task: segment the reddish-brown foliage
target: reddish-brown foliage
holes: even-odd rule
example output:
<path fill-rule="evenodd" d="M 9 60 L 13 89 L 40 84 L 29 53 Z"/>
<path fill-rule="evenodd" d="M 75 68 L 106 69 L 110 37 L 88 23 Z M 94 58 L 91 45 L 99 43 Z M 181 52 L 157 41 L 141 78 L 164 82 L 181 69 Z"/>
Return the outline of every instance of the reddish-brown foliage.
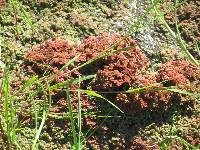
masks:
<path fill-rule="evenodd" d="M 128 112 L 133 112 L 146 108 L 150 109 L 155 108 L 160 108 L 174 101 L 178 102 L 185 99 L 185 96 L 178 93 L 171 92 L 163 90 L 162 89 L 163 87 L 172 86 L 180 86 L 180 90 L 195 92 L 199 91 L 199 90 L 196 84 L 199 84 L 200 75 L 200 71 L 197 66 L 194 65 L 187 61 L 182 60 L 182 61 L 178 60 L 176 61 L 171 61 L 166 63 L 162 65 L 156 75 L 156 76 L 152 75 L 150 76 L 146 75 L 141 75 L 135 78 L 132 85 L 136 88 L 142 86 L 148 86 L 153 84 L 160 83 L 160 87 L 155 86 L 147 88 L 145 89 L 147 90 L 140 93 L 123 94 L 123 93 L 118 94 L 116 99 L 118 104 Z M 190 85 L 185 85 L 187 84 L 192 84 Z M 160 89 L 157 88 L 162 88 Z"/>
<path fill-rule="evenodd" d="M 129 71 L 127 70 L 122 72 L 127 72 L 127 75 L 129 74 L 128 72 L 135 72 L 140 69 L 145 68 L 147 65 L 147 59 L 137 47 L 136 49 L 136 41 L 128 37 L 123 36 L 119 34 L 111 34 L 105 33 L 101 35 L 96 37 L 92 36 L 84 40 L 82 44 L 80 44 L 76 50 L 83 53 L 79 59 L 79 62 L 82 63 L 98 57 L 105 52 L 110 50 L 114 50 L 114 51 L 129 47 L 133 47 L 126 51 L 119 52 L 118 54 L 112 54 L 112 55 L 99 60 L 95 61 L 92 66 L 88 67 L 89 68 L 84 71 L 87 72 L 96 72 L 105 67 L 105 68 L 109 68 L 109 64 L 112 69 L 112 65 L 116 66 L 111 70 L 115 69 L 120 71 L 127 67 L 130 67 Z M 130 71 L 132 67 L 133 71 Z M 118 69 L 116 68 L 119 67 Z"/>
<path fill-rule="evenodd" d="M 76 51 L 72 50 L 72 48 L 67 41 L 61 40 L 51 40 L 47 41 L 43 44 L 35 46 L 33 46 L 31 50 L 27 52 L 26 59 L 29 61 L 36 62 L 40 62 L 44 64 L 48 64 L 52 66 L 58 66 L 63 65 L 76 55 Z"/>
<path fill-rule="evenodd" d="M 160 149 L 157 144 L 151 143 L 149 141 L 145 141 L 140 138 L 138 138 L 134 140 L 132 145 L 130 149 L 133 150 L 159 150 Z"/>
<path fill-rule="evenodd" d="M 84 62 L 85 62 L 97 57 L 103 52 L 107 50 L 114 44 L 120 40 L 122 40 L 122 36 L 119 34 L 113 34 L 103 33 L 102 35 L 98 36 L 91 36 L 83 40 L 83 42 L 78 46 L 76 50 L 79 52 L 84 52 L 79 61 Z M 120 46 L 118 45 L 113 49 L 116 49 Z"/>
<path fill-rule="evenodd" d="M 27 53 L 25 57 L 26 64 L 25 65 L 34 73 L 40 74 L 45 72 L 47 68 L 50 69 L 51 73 L 53 74 L 57 73 L 59 69 L 77 54 L 75 49 L 74 51 L 72 47 L 73 46 L 70 46 L 68 42 L 63 40 L 51 40 L 47 41 L 43 44 L 35 46 L 27 52 Z M 61 112 L 67 109 L 67 100 L 66 95 L 67 95 L 65 91 L 61 90 L 62 91 L 54 91 L 54 93 L 52 93 L 53 99 L 58 102 L 56 102 L 56 108 L 51 111 L 57 112 Z M 81 74 L 77 71 L 74 72 L 69 74 L 68 73 L 73 67 L 73 65 L 71 65 L 59 73 L 57 75 L 55 79 L 56 82 L 62 82 L 67 79 L 72 79 L 76 78 L 80 75 L 81 77 Z M 70 87 L 71 101 L 73 109 L 77 110 L 77 97 L 78 99 L 77 89 L 79 88 L 78 84 L 71 84 Z M 94 101 L 90 100 L 89 100 L 87 96 L 81 93 L 82 109 L 87 109 L 94 108 Z"/>
<path fill-rule="evenodd" d="M 56 73 L 60 67 L 61 67 L 71 59 L 79 52 L 82 53 L 76 62 L 68 67 L 56 76 L 56 82 L 61 82 L 67 79 L 73 79 L 81 75 L 93 74 L 98 73 L 93 83 L 93 89 L 99 91 L 117 91 L 126 90 L 130 87 L 136 88 L 140 87 L 149 86 L 158 82 L 161 83 L 160 88 L 168 86 L 177 86 L 191 83 L 200 79 L 199 70 L 196 66 L 187 61 L 183 61 L 179 60 L 175 61 L 170 61 L 162 65 L 156 75 L 145 75 L 145 71 L 148 66 L 148 60 L 139 48 L 136 47 L 136 42 L 130 38 L 122 36 L 119 34 L 109 34 L 105 33 L 96 37 L 92 36 L 86 39 L 74 50 L 66 41 L 60 40 L 50 40 L 41 45 L 33 47 L 26 55 L 25 59 L 29 67 L 37 73 L 38 71 L 43 72 L 48 64 L 52 73 Z M 127 94 L 123 93 L 117 94 L 115 98 L 117 103 L 128 112 L 134 112 L 146 108 L 150 109 L 163 106 L 169 103 L 173 99 L 178 99 L 182 96 L 176 93 L 160 90 L 155 86 L 147 88 L 141 93 L 131 93 Z M 73 74 L 68 74 L 68 72 L 76 66 L 84 63 L 99 56 L 112 47 L 113 50 L 117 50 L 128 47 L 132 47 L 128 50 L 119 52 L 95 61 L 87 67 L 82 68 L 80 71 L 73 72 Z M 77 101 L 77 92 L 72 92 L 72 104 L 76 109 Z M 89 107 L 90 105 L 94 106 L 94 103 L 89 104 L 88 98 L 82 95 L 84 105 Z M 71 89 L 76 90 L 79 86 L 75 84 Z M 87 83 L 82 83 L 80 87 L 87 87 Z M 196 91 L 188 86 L 187 85 L 187 90 Z M 186 86 L 181 89 L 186 89 Z"/>
<path fill-rule="evenodd" d="M 145 76 L 140 77 L 142 76 L 135 77 L 135 78 L 132 85 L 134 85 L 134 89 L 135 88 L 147 86 L 153 86 L 151 87 L 145 88 L 143 91 L 130 93 L 129 94 L 123 93 L 119 93 L 116 98 L 117 102 L 122 108 L 128 112 L 135 112 L 139 110 L 147 108 L 150 109 L 157 107 L 164 106 L 162 105 L 166 104 L 169 99 L 171 95 L 170 92 L 165 91 L 156 89 L 159 87 L 152 85 L 156 83 L 156 79 L 154 75 L 143 75 Z"/>
<path fill-rule="evenodd" d="M 39 73 L 44 72 L 47 67 L 46 66 L 50 67 L 50 68 L 52 71 L 54 67 L 60 67 L 65 64 L 76 55 L 76 51 L 72 49 L 72 45 L 71 47 L 68 42 L 63 40 L 49 40 L 44 43 L 43 44 L 34 46 L 26 53 L 25 58 L 25 62 L 28 63 L 29 67 L 30 68 L 31 68 L 33 72 Z"/>
<path fill-rule="evenodd" d="M 142 53 L 140 49 L 136 47 L 136 43 L 132 40 L 132 39 L 128 38 L 126 40 L 121 43 L 122 44 L 117 47 L 122 48 L 123 48 L 131 46 L 135 46 L 129 50 L 120 52 L 121 53 L 114 54 L 110 56 L 105 59 L 106 64 L 103 68 L 103 69 L 98 70 L 96 79 L 95 80 L 95 90 L 118 90 L 123 89 L 123 86 L 130 86 L 130 82 L 135 76 L 136 75 L 146 69 L 148 65 L 148 60 L 144 54 Z M 126 44 L 123 43 L 126 42 Z"/>
<path fill-rule="evenodd" d="M 170 61 L 162 65 L 161 66 L 159 72 L 158 70 L 157 78 L 157 82 L 162 82 L 167 81 L 171 82 L 172 85 L 176 85 L 187 84 L 196 80 L 199 78 L 199 68 L 187 61 L 182 60 L 178 60 L 176 61 Z"/>
<path fill-rule="evenodd" d="M 0 0 L 0 8 L 5 6 L 6 4 L 6 0 Z"/>

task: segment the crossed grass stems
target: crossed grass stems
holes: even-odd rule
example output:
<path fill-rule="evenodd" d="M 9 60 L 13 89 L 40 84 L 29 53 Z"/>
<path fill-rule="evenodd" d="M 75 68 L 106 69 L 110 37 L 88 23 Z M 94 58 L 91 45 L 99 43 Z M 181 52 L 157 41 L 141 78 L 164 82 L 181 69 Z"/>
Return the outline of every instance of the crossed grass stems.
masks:
<path fill-rule="evenodd" d="M 5 67 L 4 67 L 0 95 L 2 106 L 0 106 L 3 111 L 0 111 L 0 129 L 1 133 L 0 136 L 4 142 L 3 149 L 23 149 L 15 136 L 22 130 L 19 125 L 23 123 L 18 120 L 17 114 L 19 111 L 16 105 L 18 101 L 19 103 L 18 97 L 22 94 L 27 96 L 32 105 L 31 112 L 34 117 L 35 125 L 35 135 L 32 144 L 31 149 L 33 150 L 38 149 L 38 145 L 40 136 L 43 128 L 48 117 L 52 116 L 57 118 L 70 120 L 71 132 L 73 139 L 72 145 L 72 149 L 80 150 L 84 148 L 86 142 L 90 136 L 92 136 L 99 126 L 101 126 L 107 118 L 112 117 L 123 117 L 121 116 L 110 116 L 110 112 L 104 116 L 95 116 L 98 117 L 104 117 L 102 122 L 96 129 L 91 129 L 84 135 L 82 131 L 82 116 L 87 115 L 95 115 L 95 113 L 83 113 L 81 107 L 81 93 L 84 93 L 92 97 L 106 101 L 124 115 L 124 112 L 117 106 L 109 100 L 102 96 L 100 91 L 84 90 L 80 88 L 80 84 L 81 82 L 89 79 L 93 79 L 96 75 L 80 76 L 76 79 L 63 81 L 63 82 L 52 85 L 52 82 L 58 74 L 68 66 L 78 59 L 81 54 L 79 54 L 72 59 L 63 66 L 56 74 L 48 76 L 45 75 L 41 78 L 34 76 L 20 86 L 19 90 L 13 92 L 11 89 L 10 76 L 10 65 L 8 62 L 8 52 L 6 49 L 6 42 L 2 42 L 0 46 L 4 49 L 5 53 Z M 176 32 L 173 31 L 167 23 L 164 18 L 164 16 L 157 6 L 162 0 L 155 1 L 153 0 L 149 0 L 150 4 L 151 4 L 145 12 L 127 31 L 127 35 L 130 35 L 132 31 L 137 30 L 146 17 L 150 14 L 155 14 L 155 19 L 162 23 L 166 30 L 168 31 L 178 44 L 182 51 L 186 54 L 188 59 L 198 66 L 199 66 L 199 61 L 194 58 L 187 49 L 186 43 L 182 38 L 180 33 L 179 28 L 178 22 L 176 16 L 176 10 L 178 2 L 175 0 L 174 7 L 174 13 Z M 52 102 L 51 91 L 61 89 L 61 88 L 65 90 L 68 102 L 68 112 L 67 112 L 61 116 L 55 114 L 51 114 L 50 110 Z M 114 91 L 110 93 L 114 93 L 125 92 L 123 93 L 143 92 L 150 88 L 156 90 L 166 90 L 183 94 L 196 96 L 198 100 L 200 97 L 199 93 L 197 94 L 179 90 L 175 87 L 157 88 L 162 83 L 157 83 L 156 86 L 154 85 L 147 87 L 132 89 L 131 88 L 127 91 Z M 28 16 L 28 14 L 21 3 L 16 0 L 10 0 L 9 3 L 13 9 L 15 13 L 15 20 L 18 14 L 21 16 L 26 25 L 30 27 L 32 31 L 34 31 L 34 27 L 31 20 Z M 113 47 L 125 39 L 121 39 L 112 45 L 107 50 L 97 57 L 81 65 L 76 67 L 69 72 L 69 74 L 77 70 L 98 60 L 98 59 L 106 57 L 119 52 L 128 50 L 134 47 L 128 47 L 121 49 L 117 50 L 113 50 Z M 171 143 L 173 139 L 177 140 L 188 147 L 192 149 L 198 149 L 180 137 L 174 135 L 172 136 L 168 136 L 160 140 L 160 148 L 164 150 Z M 79 87 L 77 90 L 75 90 L 77 93 L 78 112 L 74 111 L 71 104 L 70 85 L 74 83 L 78 83 Z M 35 96 L 42 92 L 44 96 L 44 101 L 37 101 Z M 15 24 L 16 36 L 19 37 L 18 31 L 19 26 L 16 20 Z M 198 43 L 196 43 L 196 50 L 200 53 Z M 31 88 L 36 87 L 33 92 Z M 183 1 L 183 3 L 187 1 Z"/>

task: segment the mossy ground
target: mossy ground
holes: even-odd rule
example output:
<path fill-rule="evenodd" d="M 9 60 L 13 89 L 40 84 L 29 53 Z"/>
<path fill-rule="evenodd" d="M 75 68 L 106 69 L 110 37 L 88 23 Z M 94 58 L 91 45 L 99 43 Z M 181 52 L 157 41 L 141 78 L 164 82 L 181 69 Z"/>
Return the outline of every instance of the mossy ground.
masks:
<path fill-rule="evenodd" d="M 7 53 L 9 57 L 13 87 L 18 88 L 20 83 L 30 77 L 27 75 L 29 74 L 20 67 L 24 60 L 24 53 L 33 45 L 42 43 L 47 40 L 56 38 L 63 39 L 68 39 L 72 45 L 77 45 L 86 37 L 92 35 L 98 35 L 104 32 L 124 32 L 122 28 L 116 27 L 115 20 L 122 20 L 128 10 L 127 3 L 130 1 L 118 3 L 117 1 L 89 1 L 85 2 L 81 1 L 66 1 L 58 0 L 57 2 L 50 0 L 36 2 L 30 1 L 22 1 L 24 8 L 28 13 L 33 25 L 33 30 L 25 24 L 20 14 L 16 14 L 10 5 L 1 8 L 0 25 L 0 40 L 6 41 L 6 46 L 2 52 L 2 58 Z M 93 119 L 85 119 L 93 130 L 97 127 L 96 132 L 88 139 L 85 149 L 159 149 L 163 140 L 170 136 L 178 135 L 193 145 L 197 146 L 200 142 L 199 131 L 199 104 L 196 102 L 194 107 L 190 108 L 191 105 L 188 101 L 188 106 L 173 107 L 161 113 L 160 109 L 152 111 L 146 110 L 133 114 L 122 115 L 105 102 L 99 102 L 101 112 L 95 112 Z M 69 126 L 69 119 L 61 114 L 56 114 L 52 113 L 47 120 L 40 136 L 40 140 L 38 145 L 38 149 L 71 149 L 72 137 Z M 18 100 L 19 117 L 21 130 L 17 135 L 18 141 L 23 149 L 29 149 L 34 137 L 34 121 L 31 115 L 31 99 L 25 98 L 23 94 Z M 155 62 L 153 67 L 162 61 L 164 62 L 176 58 L 183 59 L 179 52 L 173 54 L 174 51 L 166 49 L 165 52 L 156 52 L 155 59 L 160 61 Z M 189 149 L 177 140 L 167 141 L 172 143 L 170 149 Z M 1 148 L 1 139 L 4 136 L 0 134 L 0 150 Z M 86 134 L 88 130 L 88 125 L 83 133 Z"/>

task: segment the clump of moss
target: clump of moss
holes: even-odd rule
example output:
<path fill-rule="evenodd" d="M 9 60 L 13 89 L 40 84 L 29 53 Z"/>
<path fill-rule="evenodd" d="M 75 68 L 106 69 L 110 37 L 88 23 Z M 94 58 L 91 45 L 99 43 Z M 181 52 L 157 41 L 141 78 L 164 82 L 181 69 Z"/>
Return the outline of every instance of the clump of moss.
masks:
<path fill-rule="evenodd" d="M 117 68 L 117 63 L 122 63 L 118 65 L 119 67 L 121 64 L 121 69 L 123 69 L 123 67 L 132 67 L 138 68 L 136 67 L 141 67 L 141 69 L 147 66 L 147 58 L 143 55 L 137 47 L 136 49 L 136 41 L 130 38 L 131 37 L 126 37 L 119 34 L 115 34 L 103 33 L 102 35 L 98 36 L 91 36 L 83 41 L 77 48 L 76 51 L 84 53 L 80 56 L 79 61 L 79 63 L 83 63 L 96 58 L 109 51 L 112 50 L 116 51 L 127 47 L 133 47 L 126 51 L 122 51 L 115 54 L 110 55 L 110 56 L 99 59 L 87 67 L 83 69 L 81 69 L 81 72 L 88 74 L 89 73 L 95 73 L 106 67 L 115 63 L 115 64 Z M 126 60 L 125 64 L 122 64 L 124 60 L 125 62 Z M 129 58 L 133 58 L 130 61 Z M 140 58 L 141 62 L 138 62 Z M 135 57 L 131 56 L 135 55 Z M 130 68 L 129 71 L 130 73 Z"/>
<path fill-rule="evenodd" d="M 112 87 L 118 87 L 124 84 L 129 82 L 131 76 L 145 69 L 148 65 L 148 60 L 145 56 L 137 46 L 136 41 L 135 41 L 129 37 L 125 37 L 119 34 L 109 34 L 105 33 L 100 36 L 96 37 L 92 36 L 83 41 L 83 43 L 77 48 L 77 52 L 78 51 L 86 52 L 81 56 L 83 57 L 81 61 L 86 62 L 97 57 L 98 57 L 106 51 L 111 49 L 116 51 L 123 48 L 132 47 L 128 50 L 122 51 L 107 57 L 100 60 L 97 60 L 92 67 L 88 67 L 87 71 L 90 72 L 97 72 L 97 78 L 95 79 L 95 83 L 94 85 L 96 90 L 105 90 Z"/>

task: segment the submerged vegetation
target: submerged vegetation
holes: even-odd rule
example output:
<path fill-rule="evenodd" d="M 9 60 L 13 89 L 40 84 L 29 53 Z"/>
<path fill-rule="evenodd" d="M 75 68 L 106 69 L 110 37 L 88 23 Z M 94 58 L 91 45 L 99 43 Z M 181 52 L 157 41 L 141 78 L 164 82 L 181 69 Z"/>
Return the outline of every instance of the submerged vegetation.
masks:
<path fill-rule="evenodd" d="M 175 1 L 153 0 L 143 1 L 89 0 L 85 1 L 45 0 L 32 1 L 28 0 L 0 0 L 0 50 L 1 54 L 0 67 L 0 84 L 1 88 L 0 95 L 0 149 L 29 149 L 33 150 L 48 149 L 134 149 L 151 150 L 199 149 L 200 137 L 199 132 L 200 126 L 199 113 L 200 85 L 199 16 L 199 2 L 195 0 Z M 137 8 L 145 8 L 144 11 Z M 163 44 L 155 46 L 159 42 Z M 132 16 L 136 17 L 135 21 Z"/>

